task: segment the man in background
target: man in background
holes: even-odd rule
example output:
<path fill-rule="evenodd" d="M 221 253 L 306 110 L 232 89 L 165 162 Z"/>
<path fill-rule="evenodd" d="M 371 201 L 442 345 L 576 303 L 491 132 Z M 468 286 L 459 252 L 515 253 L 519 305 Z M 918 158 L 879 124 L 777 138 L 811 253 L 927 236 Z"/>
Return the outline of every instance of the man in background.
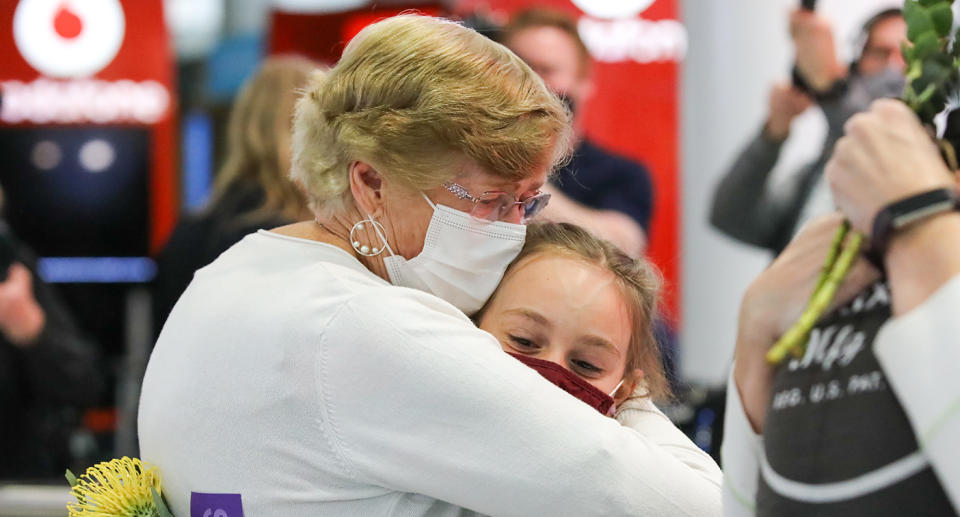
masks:
<path fill-rule="evenodd" d="M 842 136 L 844 123 L 854 114 L 866 110 L 872 101 L 885 97 L 900 97 L 905 84 L 904 73 L 906 67 L 899 45 L 906 40 L 906 24 L 899 9 L 888 9 L 873 16 L 865 23 L 861 32 L 858 58 L 849 68 L 838 62 L 831 26 L 827 20 L 811 11 L 797 10 L 790 15 L 790 32 L 795 46 L 797 71 L 809 89 L 804 92 L 791 84 L 780 84 L 773 87 L 769 99 L 769 113 L 762 129 L 741 152 L 718 186 L 713 202 L 710 222 L 723 233 L 742 242 L 768 249 L 777 255 L 792 238 L 797 228 L 807 219 L 834 210 L 828 187 L 822 182 L 823 170 L 836 142 Z M 783 188 L 772 188 L 770 179 L 784 143 L 789 136 L 792 120 L 815 102 L 822 110 L 828 123 L 828 132 L 819 158 L 790 176 Z"/>
<path fill-rule="evenodd" d="M 579 36 L 575 21 L 563 13 L 544 9 L 530 9 L 517 13 L 502 31 L 500 41 L 525 61 L 568 106 L 575 117 L 575 124 L 578 129 L 573 143 L 574 149 L 570 163 L 558 171 L 549 188 L 553 196 L 544 214 L 549 219 L 573 222 L 614 243 L 633 256 L 641 256 L 644 250 L 653 202 L 653 190 L 650 175 L 643 165 L 604 150 L 586 138 L 580 131 L 576 120 L 579 110 L 592 92 L 591 63 L 589 52 Z"/>

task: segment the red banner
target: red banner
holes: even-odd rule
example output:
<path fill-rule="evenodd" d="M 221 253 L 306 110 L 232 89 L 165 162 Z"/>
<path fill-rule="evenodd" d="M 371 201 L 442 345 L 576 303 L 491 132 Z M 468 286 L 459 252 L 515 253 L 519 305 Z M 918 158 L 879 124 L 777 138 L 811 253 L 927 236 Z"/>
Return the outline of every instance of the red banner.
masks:
<path fill-rule="evenodd" d="M 441 16 L 444 12 L 436 0 L 413 1 L 407 2 L 395 2 L 389 7 L 372 7 L 335 12 L 317 11 L 295 11 L 273 10 L 271 17 L 271 27 L 268 46 L 270 54 L 281 54 L 290 53 L 303 55 L 316 61 L 332 65 L 338 60 L 347 42 L 366 26 L 379 20 L 409 11 L 434 16 Z"/>

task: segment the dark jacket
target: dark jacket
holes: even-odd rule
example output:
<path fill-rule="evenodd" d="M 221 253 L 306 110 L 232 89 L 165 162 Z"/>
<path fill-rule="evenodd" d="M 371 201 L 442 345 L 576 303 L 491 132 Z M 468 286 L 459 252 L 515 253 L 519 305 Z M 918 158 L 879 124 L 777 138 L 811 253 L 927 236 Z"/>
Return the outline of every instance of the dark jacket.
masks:
<path fill-rule="evenodd" d="M 624 157 L 603 150 L 584 138 L 574 152 L 569 163 L 557 171 L 552 181 L 565 195 L 586 206 L 595 209 L 619 211 L 633 218 L 649 233 L 649 226 L 653 203 L 653 188 L 649 172 L 643 165 Z"/>

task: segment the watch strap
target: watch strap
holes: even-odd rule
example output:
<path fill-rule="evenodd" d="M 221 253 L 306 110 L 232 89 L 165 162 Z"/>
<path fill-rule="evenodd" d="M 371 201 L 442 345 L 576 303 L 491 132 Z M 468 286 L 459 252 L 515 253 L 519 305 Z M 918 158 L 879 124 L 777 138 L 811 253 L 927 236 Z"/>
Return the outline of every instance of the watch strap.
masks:
<path fill-rule="evenodd" d="M 798 68 L 794 66 L 791 72 L 793 86 L 813 98 L 816 102 L 820 104 L 838 99 L 846 93 L 848 85 L 846 78 L 840 78 L 834 81 L 829 88 L 823 91 L 818 91 L 813 88 L 800 72 Z"/>
<path fill-rule="evenodd" d="M 882 256 L 885 252 L 893 235 L 896 231 L 917 221 L 945 212 L 960 209 L 960 201 L 953 189 L 941 188 L 913 195 L 894 202 L 888 205 L 877 214 L 873 222 L 871 236 L 871 249 L 875 256 Z"/>

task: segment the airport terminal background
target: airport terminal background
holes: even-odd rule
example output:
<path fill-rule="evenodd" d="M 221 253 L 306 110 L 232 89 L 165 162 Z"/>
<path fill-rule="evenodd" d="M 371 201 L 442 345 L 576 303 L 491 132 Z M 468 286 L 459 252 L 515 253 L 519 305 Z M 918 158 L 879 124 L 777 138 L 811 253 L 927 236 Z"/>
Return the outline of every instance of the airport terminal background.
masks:
<path fill-rule="evenodd" d="M 648 165 L 654 178 L 654 213 L 648 253 L 668 279 L 667 316 L 678 337 L 678 380 L 694 387 L 691 403 L 673 413 L 705 448 L 715 453 L 719 437 L 709 434 L 719 414 L 690 413 L 725 384 L 733 349 L 737 304 L 748 283 L 769 261 L 769 253 L 734 242 L 710 227 L 707 214 L 717 180 L 764 117 L 766 92 L 773 82 L 787 77 L 792 56 L 786 27 L 792 0 L 479 1 L 249 0 L 3 0 L 0 4 L 0 179 L 4 192 L 4 213 L 13 232 L 37 254 L 39 276 L 55 286 L 84 334 L 99 346 L 108 387 L 96 409 L 84 414 L 70 444 L 74 471 L 98 460 L 136 453 L 135 412 L 139 379 L 154 339 L 149 285 L 157 269 L 153 260 L 181 215 L 203 209 L 222 158 L 224 128 L 234 95 L 267 54 L 300 53 L 322 63 L 335 61 L 345 39 L 371 21 L 411 8 L 430 14 L 458 16 L 470 23 L 503 21 L 515 9 L 537 5 L 560 8 L 579 18 L 578 28 L 596 63 L 597 92 L 585 111 L 585 133 L 611 149 Z M 817 8 L 834 22 L 839 55 L 849 59 L 858 27 L 869 14 L 899 3 L 885 0 L 823 0 Z M 800 137 L 792 139 L 777 170 L 787 171 L 815 156 L 826 126 L 818 110 L 809 110 L 794 123 Z"/>

